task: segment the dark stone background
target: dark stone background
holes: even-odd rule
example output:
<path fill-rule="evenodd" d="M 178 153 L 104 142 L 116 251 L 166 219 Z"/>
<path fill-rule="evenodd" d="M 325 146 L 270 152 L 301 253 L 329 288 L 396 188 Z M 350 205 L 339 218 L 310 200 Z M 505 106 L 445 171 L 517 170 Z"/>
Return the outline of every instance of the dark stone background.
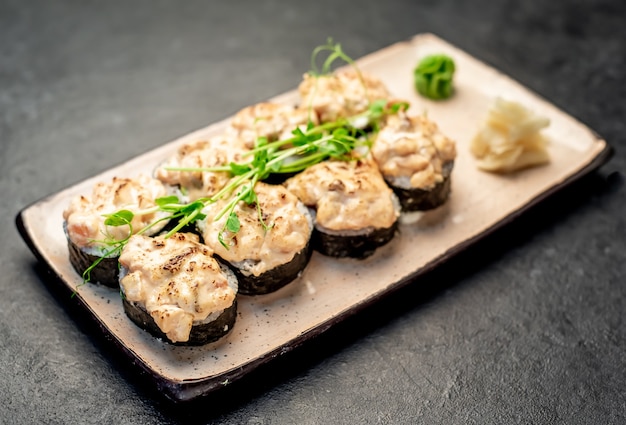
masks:
<path fill-rule="evenodd" d="M 174 423 L 313 424 L 324 423 L 536 423 L 626 423 L 625 236 L 624 210 L 626 59 L 626 3 L 619 0 L 543 1 L 329 1 L 302 2 L 276 1 L 0 1 L 0 271 L 0 423 L 163 424 Z M 613 159 L 598 171 L 538 207 L 443 268 L 219 394 L 181 409 L 161 400 L 66 299 L 51 292 L 45 270 L 38 265 L 14 228 L 14 217 L 25 205 L 183 134 L 234 113 L 242 107 L 294 88 L 309 65 L 310 50 L 332 35 L 356 58 L 421 32 L 433 32 L 526 85 L 597 131 L 617 150 Z"/>

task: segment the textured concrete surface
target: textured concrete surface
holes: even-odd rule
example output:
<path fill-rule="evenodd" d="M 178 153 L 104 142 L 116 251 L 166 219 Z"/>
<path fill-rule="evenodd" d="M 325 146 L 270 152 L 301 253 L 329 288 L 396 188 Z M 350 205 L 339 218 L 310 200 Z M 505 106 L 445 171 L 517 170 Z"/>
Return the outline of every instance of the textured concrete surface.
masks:
<path fill-rule="evenodd" d="M 624 176 L 626 161 L 626 4 L 620 0 L 544 1 L 345 1 L 287 2 L 116 1 L 98 2 L 0 0 L 0 193 L 0 423 L 101 424 L 237 423 L 250 424 L 387 423 L 626 423 L 626 286 L 626 248 Z M 332 35 L 358 57 L 420 32 L 433 32 L 516 78 L 597 131 L 616 148 L 616 156 L 600 170 L 539 207 L 435 273 L 220 394 L 181 409 L 162 401 L 67 299 L 50 292 L 46 275 L 19 237 L 13 221 L 19 209 L 43 197 L 196 128 L 225 117 L 244 106 L 293 88 L 308 65 L 310 49 Z"/>

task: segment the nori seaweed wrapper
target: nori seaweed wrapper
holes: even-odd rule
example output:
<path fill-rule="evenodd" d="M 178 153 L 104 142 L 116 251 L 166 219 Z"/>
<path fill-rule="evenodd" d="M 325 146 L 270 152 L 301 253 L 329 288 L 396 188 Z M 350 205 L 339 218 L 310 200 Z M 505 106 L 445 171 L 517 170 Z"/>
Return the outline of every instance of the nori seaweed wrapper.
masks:
<path fill-rule="evenodd" d="M 182 346 L 197 346 L 216 341 L 230 332 L 235 323 L 237 315 L 237 303 L 236 301 L 228 308 L 223 311 L 216 319 L 206 323 L 194 324 L 191 329 L 189 340 L 182 342 L 173 342 L 169 340 L 167 336 L 158 326 L 152 317 L 141 304 L 130 302 L 124 298 L 123 303 L 124 310 L 127 315 L 134 323 L 154 336 L 170 344 Z"/>
<path fill-rule="evenodd" d="M 238 293 L 248 295 L 260 295 L 273 292 L 283 287 L 297 278 L 300 273 L 304 270 L 310 259 L 312 251 L 311 246 L 311 240 L 305 247 L 297 253 L 294 256 L 290 261 L 258 275 L 248 274 L 243 273 L 241 269 L 216 255 L 219 260 L 230 267 L 237 277 L 238 281 Z"/>
<path fill-rule="evenodd" d="M 347 257 L 359 259 L 364 259 L 372 255 L 377 248 L 386 244 L 393 239 L 397 229 L 398 221 L 396 220 L 393 225 L 387 228 L 368 228 L 359 233 L 351 232 L 342 233 L 337 231 L 329 232 L 318 226 L 317 225 L 312 237 L 313 248 L 317 251 L 326 256 L 342 258 Z"/>
<path fill-rule="evenodd" d="M 431 210 L 444 204 L 449 197 L 451 190 L 451 173 L 453 166 L 453 160 L 443 165 L 442 170 L 443 180 L 435 185 L 432 189 L 428 190 L 417 188 L 398 186 L 386 178 L 388 184 L 397 196 L 400 202 L 403 211 L 407 212 Z"/>

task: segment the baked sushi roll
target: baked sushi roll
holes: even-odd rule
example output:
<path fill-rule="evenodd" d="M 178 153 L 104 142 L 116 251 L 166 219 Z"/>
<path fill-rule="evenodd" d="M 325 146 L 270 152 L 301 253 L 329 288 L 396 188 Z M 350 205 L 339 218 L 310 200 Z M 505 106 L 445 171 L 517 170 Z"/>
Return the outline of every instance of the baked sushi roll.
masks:
<path fill-rule="evenodd" d="M 400 208 L 395 195 L 385 182 L 372 159 L 359 159 L 351 161 L 328 161 L 316 164 L 286 181 L 284 186 L 315 212 L 315 231 L 313 237 L 313 248 L 323 254 L 332 257 L 341 257 L 364 258 L 373 254 L 377 248 L 387 243 L 394 237 L 400 213 Z"/>
<path fill-rule="evenodd" d="M 131 233 L 145 231 L 147 235 L 153 235 L 163 230 L 168 223 L 168 213 L 157 210 L 155 200 L 168 195 L 171 190 L 158 180 L 143 175 L 133 178 L 123 178 L 115 177 L 109 182 L 100 182 L 95 185 L 90 195 L 75 197 L 63 212 L 64 228 L 68 243 L 70 261 L 75 270 L 87 281 L 115 288 L 118 288 L 118 259 L 119 253 L 116 243 L 127 239 Z M 111 226 L 106 224 L 108 216 L 122 210 L 128 210 L 134 214 L 128 225 Z M 136 214 L 137 212 L 154 209 L 152 212 Z"/>
<path fill-rule="evenodd" d="M 244 143 L 248 149 L 253 149 L 257 144 L 257 139 L 260 137 L 266 138 L 268 142 L 292 138 L 292 131 L 299 127 L 304 131 L 309 123 L 317 124 L 317 118 L 315 114 L 310 114 L 308 110 L 303 108 L 298 108 L 289 105 L 269 102 L 263 102 L 241 109 L 232 119 L 226 133 L 231 135 Z"/>
<path fill-rule="evenodd" d="M 199 242 L 198 235 L 177 233 L 169 238 L 161 236 L 153 238 L 137 235 L 132 236 L 124 248 L 119 260 L 121 266 L 120 285 L 125 313 L 134 323 L 154 336 L 175 345 L 201 345 L 213 342 L 226 335 L 234 326 L 237 313 L 236 299 L 237 291 L 237 280 L 234 274 L 214 258 L 210 249 Z"/>
<path fill-rule="evenodd" d="M 243 154 L 248 151 L 240 140 L 227 135 L 219 135 L 206 140 L 201 140 L 181 145 L 175 154 L 160 165 L 155 171 L 155 177 L 167 185 L 179 187 L 189 201 L 193 201 L 200 198 L 211 196 L 225 186 L 231 177 L 229 171 L 203 171 L 198 169 L 226 166 L 232 162 L 238 163 L 243 161 Z"/>
<path fill-rule="evenodd" d="M 402 206 L 402 210 L 407 212 L 429 210 L 440 206 L 448 199 L 451 189 L 451 174 L 456 156 L 456 143 L 441 132 L 436 123 L 424 116 L 409 116 L 401 111 L 397 114 L 388 116 L 384 125 L 376 136 L 372 151 L 372 155 L 385 179 L 397 195 Z"/>
<path fill-rule="evenodd" d="M 390 93 L 381 80 L 364 72 L 357 72 L 353 69 L 317 76 L 306 73 L 298 88 L 302 101 L 302 107 L 312 110 L 317 116 L 321 123 L 336 121 L 341 118 L 349 118 L 367 111 L 371 103 L 377 100 L 390 99 Z"/>
<path fill-rule="evenodd" d="M 211 248 L 217 256 L 228 264 L 238 277 L 239 293 L 249 295 L 258 295 L 273 292 L 293 281 L 307 265 L 311 255 L 310 242 L 313 226 L 311 217 L 307 208 L 292 194 L 283 187 L 260 182 L 255 185 L 256 202 L 250 204 L 240 200 L 232 211 L 237 217 L 239 227 L 236 232 L 228 230 L 226 223 L 229 214 L 216 219 L 230 200 L 225 199 L 209 205 L 202 211 L 207 217 L 197 224 L 201 230 L 205 244 Z"/>

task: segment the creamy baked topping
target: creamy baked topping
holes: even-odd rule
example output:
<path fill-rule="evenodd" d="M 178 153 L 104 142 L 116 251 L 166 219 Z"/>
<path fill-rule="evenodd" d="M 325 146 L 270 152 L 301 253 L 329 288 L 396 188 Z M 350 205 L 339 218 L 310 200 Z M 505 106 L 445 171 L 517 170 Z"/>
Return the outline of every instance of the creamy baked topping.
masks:
<path fill-rule="evenodd" d="M 489 110 L 487 118 L 476 135 L 471 142 L 470 148 L 472 153 L 478 160 L 478 167 L 486 171 L 503 172 L 510 172 L 524 168 L 549 162 L 549 155 L 547 149 L 547 139 L 541 134 L 541 130 L 549 125 L 549 120 L 545 117 L 539 116 L 519 103 L 497 98 Z"/>
<path fill-rule="evenodd" d="M 444 135 L 438 128 L 437 124 L 424 116 L 409 116 L 402 112 L 388 117 L 385 124 L 376 137 L 372 150 L 372 154 L 382 173 L 387 179 L 398 185 L 428 190 L 444 180 L 443 165 L 454 161 L 456 154 L 455 142 Z"/>
<path fill-rule="evenodd" d="M 220 135 L 207 140 L 203 140 L 185 144 L 180 147 L 175 155 L 159 166 L 155 172 L 155 177 L 164 182 L 171 185 L 177 185 L 186 190 L 190 200 L 194 200 L 201 197 L 210 196 L 222 188 L 229 180 L 231 175 L 227 172 L 197 171 L 188 171 L 168 170 L 167 167 L 192 169 L 217 167 L 227 165 L 231 162 L 243 162 L 242 154 L 248 151 L 239 140 L 225 135 Z"/>
<path fill-rule="evenodd" d="M 382 81 L 375 77 L 361 72 L 362 80 L 355 70 L 349 70 L 316 77 L 306 73 L 298 88 L 301 96 L 303 108 L 311 108 L 315 111 L 321 122 L 335 121 L 339 118 L 351 117 L 367 110 L 372 101 L 389 98 L 390 94 Z"/>
<path fill-rule="evenodd" d="M 256 183 L 255 190 L 259 205 L 247 205 L 244 201 L 239 202 L 234 211 L 240 222 L 240 228 L 236 235 L 224 230 L 223 239 L 228 244 L 228 249 L 223 246 L 217 238 L 224 227 L 227 216 L 215 221 L 215 217 L 223 208 L 228 199 L 209 205 L 203 210 L 207 217 L 202 221 L 204 242 L 222 258 L 240 267 L 242 272 L 258 276 L 264 272 L 291 261 L 296 254 L 306 247 L 312 231 L 312 220 L 305 206 L 292 194 L 283 187 L 264 183 Z M 265 226 L 259 221 L 259 208 Z"/>
<path fill-rule="evenodd" d="M 236 282 L 230 280 L 213 257 L 210 249 L 200 243 L 197 235 L 176 233 L 170 238 L 159 237 L 151 238 L 139 235 L 132 236 L 123 250 L 119 260 L 124 272 L 120 282 L 120 286 L 127 300 L 143 306 L 158 326 L 172 342 L 184 342 L 188 340 L 192 325 L 213 320 L 234 302 L 237 291 Z"/>
<path fill-rule="evenodd" d="M 106 219 L 105 215 L 114 213 L 120 210 L 128 210 L 134 213 L 155 207 L 155 199 L 162 197 L 167 195 L 167 189 L 160 181 L 144 175 L 134 178 L 124 178 L 114 177 L 111 182 L 99 182 L 93 188 L 91 195 L 87 196 L 79 196 L 73 199 L 68 207 L 63 213 L 63 217 L 66 223 L 66 229 L 68 236 L 73 243 L 84 248 L 104 249 L 107 245 L 100 242 L 105 239 L 123 240 L 129 236 L 130 232 L 129 226 L 106 226 L 104 223 Z M 134 214 L 131 224 L 134 234 L 153 222 L 168 215 L 167 213 L 160 211 L 150 213 Z M 152 234 L 159 231 L 166 224 L 165 220 L 150 229 Z"/>
<path fill-rule="evenodd" d="M 373 161 L 368 159 L 349 161 L 328 161 L 317 164 L 297 175 L 287 180 L 285 184 L 288 190 L 295 194 L 305 204 L 316 210 L 316 223 L 326 229 L 340 231 L 359 230 L 367 228 L 390 228 L 399 216 L 397 207 L 394 203 L 394 195 L 385 182 L 381 174 Z"/>
<path fill-rule="evenodd" d="M 316 123 L 316 116 L 313 114 L 309 114 L 308 110 L 282 104 L 267 102 L 263 102 L 258 104 L 246 107 L 237 113 L 233 118 L 231 122 L 229 131 L 245 143 L 248 148 L 253 148 L 258 137 L 266 137 L 269 141 L 280 140 L 292 137 L 292 132 L 295 128 L 300 127 L 304 129 L 309 121 Z"/>

